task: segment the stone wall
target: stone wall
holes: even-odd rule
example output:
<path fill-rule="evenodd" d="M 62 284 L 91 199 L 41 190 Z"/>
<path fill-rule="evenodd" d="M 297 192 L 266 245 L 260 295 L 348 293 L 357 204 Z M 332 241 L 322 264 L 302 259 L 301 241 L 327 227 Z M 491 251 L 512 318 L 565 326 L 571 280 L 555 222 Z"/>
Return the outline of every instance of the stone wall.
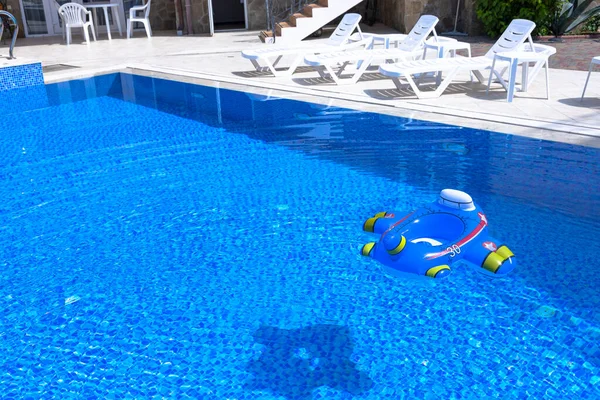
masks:
<path fill-rule="evenodd" d="M 403 17 L 404 13 L 404 0 L 379 0 L 377 9 L 376 14 L 377 15 L 376 20 L 382 23 L 387 26 L 397 29 L 401 32 L 405 32 L 405 25 Z"/>
<path fill-rule="evenodd" d="M 408 32 L 414 25 L 420 16 L 424 14 L 429 14 L 437 16 L 440 20 L 435 29 L 440 33 L 450 31 L 454 29 L 454 25 L 457 2 L 457 0 L 380 0 L 378 3 L 377 20 L 388 26 L 392 27 L 402 32 Z M 479 26 L 477 23 L 474 9 L 476 0 L 461 0 L 457 31 L 475 34 Z"/>
<path fill-rule="evenodd" d="M 192 16 L 192 26 L 194 34 L 204 34 L 210 32 L 210 25 L 208 9 L 208 0 L 189 0 L 191 4 Z M 182 7 L 185 11 L 185 0 L 182 0 Z M 185 21 L 185 13 L 182 17 L 183 17 Z"/>
<path fill-rule="evenodd" d="M 153 30 L 176 30 L 176 24 L 175 5 L 173 0 L 152 0 L 150 14 L 150 18 L 151 26 Z"/>
<path fill-rule="evenodd" d="M 19 24 L 19 28 L 20 30 L 18 36 L 20 38 L 25 37 L 25 33 L 21 10 L 20 8 L 20 4 L 19 0 L 8 0 L 7 3 L 7 8 L 11 7 L 10 8 L 10 10 L 7 9 L 8 12 L 15 16 Z M 6 37 L 8 37 L 8 33 L 5 33 Z M 6 43 L 9 43 L 8 39 Z"/>
<path fill-rule="evenodd" d="M 247 0 L 248 25 L 250 30 L 258 30 L 265 29 L 267 25 L 266 18 L 267 20 L 267 16 L 265 4 L 265 0 Z"/>
<path fill-rule="evenodd" d="M 458 29 L 459 31 L 468 33 L 470 35 L 486 35 L 482 24 L 477 17 L 476 12 L 476 4 L 477 0 L 465 0 L 461 7 L 458 24 Z"/>

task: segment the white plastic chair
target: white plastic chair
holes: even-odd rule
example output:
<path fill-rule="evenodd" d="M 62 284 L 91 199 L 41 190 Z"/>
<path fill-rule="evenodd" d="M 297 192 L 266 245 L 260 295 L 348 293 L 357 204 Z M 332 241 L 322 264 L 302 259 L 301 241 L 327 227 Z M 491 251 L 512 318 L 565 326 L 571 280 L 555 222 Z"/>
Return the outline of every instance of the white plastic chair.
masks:
<path fill-rule="evenodd" d="M 600 56 L 595 56 L 590 63 L 589 71 L 588 73 L 584 87 L 581 98 L 581 101 L 583 101 L 587 87 L 593 68 L 594 64 L 596 64 L 600 65 Z"/>
<path fill-rule="evenodd" d="M 88 11 L 85 7 L 80 4 L 71 2 L 62 5 L 58 10 L 59 15 L 63 22 L 63 29 L 66 33 L 66 42 L 68 46 L 71 42 L 72 36 L 71 28 L 82 28 L 85 40 L 88 45 L 90 41 L 89 38 L 88 27 L 91 31 L 94 41 L 96 41 L 96 37 L 91 11 Z"/>
<path fill-rule="evenodd" d="M 143 24 L 148 38 L 152 37 L 152 33 L 149 19 L 150 9 L 151 0 L 147 0 L 146 4 L 143 6 L 135 6 L 130 8 L 129 13 L 129 18 L 127 22 L 127 38 L 131 38 L 133 33 L 133 22 L 139 22 Z M 137 16 L 137 12 L 143 12 L 143 16 Z"/>

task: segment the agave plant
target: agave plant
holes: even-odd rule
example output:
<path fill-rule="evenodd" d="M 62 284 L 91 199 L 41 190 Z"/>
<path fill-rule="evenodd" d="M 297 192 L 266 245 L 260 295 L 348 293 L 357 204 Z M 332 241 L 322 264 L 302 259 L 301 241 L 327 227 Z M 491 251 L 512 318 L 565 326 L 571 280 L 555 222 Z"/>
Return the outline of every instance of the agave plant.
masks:
<path fill-rule="evenodd" d="M 555 11 L 549 27 L 551 32 L 557 37 L 569 32 L 596 14 L 600 14 L 600 6 L 596 6 L 589 9 L 588 8 L 595 0 L 585 0 L 581 1 L 577 0 L 557 0 L 555 7 Z"/>

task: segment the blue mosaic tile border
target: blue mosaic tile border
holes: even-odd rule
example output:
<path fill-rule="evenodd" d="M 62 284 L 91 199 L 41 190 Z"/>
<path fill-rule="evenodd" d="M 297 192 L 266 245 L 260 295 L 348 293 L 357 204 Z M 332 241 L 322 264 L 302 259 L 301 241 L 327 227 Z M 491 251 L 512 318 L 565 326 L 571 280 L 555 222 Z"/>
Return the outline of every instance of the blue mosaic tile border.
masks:
<path fill-rule="evenodd" d="M 0 91 L 2 91 L 20 88 L 32 86 L 43 85 L 44 83 L 42 67 L 41 63 L 34 63 L 28 64 L 4 67 L 0 68 Z"/>

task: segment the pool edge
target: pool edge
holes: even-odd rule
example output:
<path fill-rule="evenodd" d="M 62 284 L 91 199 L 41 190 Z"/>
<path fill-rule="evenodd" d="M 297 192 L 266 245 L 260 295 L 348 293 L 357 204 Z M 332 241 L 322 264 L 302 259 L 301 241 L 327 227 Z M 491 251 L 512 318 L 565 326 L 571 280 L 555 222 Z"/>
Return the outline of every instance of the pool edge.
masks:
<path fill-rule="evenodd" d="M 410 118 L 468 128 L 486 130 L 506 134 L 596 148 L 600 148 L 600 129 L 588 126 L 544 121 L 533 119 L 513 118 L 502 116 L 462 111 L 406 102 L 399 106 L 377 99 L 332 91 L 289 86 L 277 83 L 269 83 L 254 81 L 248 79 L 155 66 L 139 63 L 129 63 L 111 67 L 63 71 L 46 75 L 44 83 L 49 84 L 70 80 L 87 78 L 104 74 L 121 72 L 183 82 L 246 92 L 308 102 L 406 118 Z"/>

